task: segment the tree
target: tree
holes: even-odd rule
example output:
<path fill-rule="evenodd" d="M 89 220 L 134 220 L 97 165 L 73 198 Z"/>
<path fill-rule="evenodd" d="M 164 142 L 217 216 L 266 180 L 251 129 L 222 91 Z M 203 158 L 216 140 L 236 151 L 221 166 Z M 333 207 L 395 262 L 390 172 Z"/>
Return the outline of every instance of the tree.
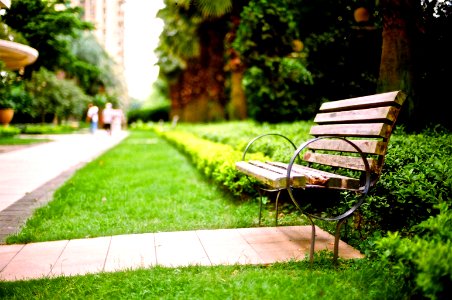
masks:
<path fill-rule="evenodd" d="M 159 58 L 160 76 L 169 82 L 169 93 L 172 105 L 171 114 L 179 116 L 182 121 L 208 121 L 224 119 L 226 99 L 224 90 L 225 86 L 224 61 L 224 38 L 227 31 L 227 23 L 221 16 L 228 12 L 232 5 L 230 1 L 218 0 L 211 1 L 203 0 L 193 1 L 187 0 L 183 1 L 165 0 L 166 7 L 159 11 L 158 16 L 164 20 L 164 28 L 160 37 L 160 42 L 156 52 Z"/>
<path fill-rule="evenodd" d="M 428 1 L 408 0 L 381 0 L 380 9 L 383 21 L 383 39 L 379 81 L 379 91 L 402 89 L 408 94 L 407 108 L 404 112 L 404 122 L 411 129 L 419 129 L 429 123 L 442 124 L 450 128 L 452 123 L 448 111 L 438 110 L 431 100 L 441 99 L 448 91 L 448 81 L 452 60 L 450 56 L 452 49 L 450 42 L 452 35 L 450 31 L 452 24 L 452 2 L 435 0 Z"/>
<path fill-rule="evenodd" d="M 91 100 L 73 81 L 65 79 L 58 79 L 54 73 L 42 67 L 39 71 L 33 72 L 31 79 L 26 82 L 26 89 L 32 98 L 32 111 L 31 115 L 34 117 L 39 117 L 43 123 L 47 121 L 47 117 L 51 115 L 53 122 L 58 122 L 62 120 L 66 120 L 72 117 L 79 119 L 81 118 L 87 105 Z"/>
<path fill-rule="evenodd" d="M 26 0 L 16 0 L 11 2 L 11 6 L 3 17 L 5 23 L 15 30 L 21 33 L 28 42 L 30 46 L 38 50 L 39 56 L 35 63 L 26 68 L 25 78 L 29 78 L 34 70 L 39 70 L 42 66 L 49 70 L 64 70 L 80 61 L 72 53 L 70 45 L 73 39 L 79 37 L 83 30 L 88 30 L 94 28 L 91 23 L 82 21 L 80 17 L 80 8 L 67 8 L 63 10 L 56 10 L 55 5 L 62 1 Z"/>
<path fill-rule="evenodd" d="M 239 53 L 239 57 L 247 69 L 244 74 L 243 83 L 247 100 L 247 106 L 250 117 L 261 122 L 271 122 L 292 121 L 312 112 L 309 100 L 303 96 L 303 92 L 312 82 L 311 74 L 306 68 L 305 54 L 301 52 L 302 46 L 299 36 L 299 32 L 292 11 L 284 0 L 270 2 L 265 0 L 251 0 L 241 13 L 241 19 L 236 37 L 232 44 L 234 50 Z"/>
<path fill-rule="evenodd" d="M 105 88 L 108 94 L 122 94 L 124 88 L 123 84 L 115 70 L 116 63 L 114 61 L 100 44 L 91 32 L 84 32 L 77 38 L 72 41 L 71 46 L 72 53 L 78 60 L 72 65 L 68 67 L 68 76 L 77 78 L 80 85 L 89 95 L 95 95 L 101 90 Z"/>
<path fill-rule="evenodd" d="M 405 91 L 409 96 L 405 105 L 411 115 L 414 108 L 413 98 L 414 92 L 414 82 L 415 78 L 414 69 L 413 54 L 415 37 L 417 33 L 416 25 L 420 10 L 417 6 L 421 3 L 416 0 L 382 0 L 380 3 L 380 10 L 382 14 L 383 25 L 382 40 L 382 49 L 379 80 L 378 90 L 382 92 L 401 89 Z"/>
<path fill-rule="evenodd" d="M 93 27 L 91 23 L 82 21 L 80 16 L 81 8 L 77 7 L 70 7 L 68 1 L 47 0 L 17 0 L 12 2 L 11 7 L 3 17 L 4 21 L 11 27 L 22 34 L 30 46 L 38 50 L 39 56 L 36 62 L 25 69 L 24 79 L 31 79 L 33 73 L 43 68 L 49 71 L 74 80 L 71 84 L 79 84 L 86 94 L 93 96 L 99 93 L 107 93 L 106 97 L 122 98 L 125 89 L 122 78 L 116 68 L 114 62 L 90 32 Z M 56 5 L 62 2 L 66 4 L 65 9 L 55 9 Z M 81 97 L 81 105 L 84 105 Z M 120 101 L 125 102 L 126 98 Z M 62 98 L 71 96 L 67 95 Z"/>

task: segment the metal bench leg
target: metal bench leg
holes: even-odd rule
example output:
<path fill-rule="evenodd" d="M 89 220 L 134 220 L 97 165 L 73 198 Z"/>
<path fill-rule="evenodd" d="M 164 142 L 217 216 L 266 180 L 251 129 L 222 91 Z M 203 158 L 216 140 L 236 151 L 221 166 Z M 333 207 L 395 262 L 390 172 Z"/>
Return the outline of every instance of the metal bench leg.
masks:
<path fill-rule="evenodd" d="M 310 253 L 310 263 L 312 266 L 314 259 L 315 241 L 316 235 L 315 224 L 310 216 L 307 216 L 309 219 L 311 223 L 312 230 L 311 231 L 311 236 Z"/>
<path fill-rule="evenodd" d="M 260 189 L 259 190 L 260 199 L 259 202 L 260 200 L 259 211 L 259 218 L 258 225 L 261 226 L 262 210 L 263 200 L 263 196 L 264 192 Z"/>
<path fill-rule="evenodd" d="M 279 208 L 278 203 L 281 192 L 281 190 L 279 190 L 277 194 L 275 206 L 276 213 L 275 218 L 275 226 L 278 226 L 278 220 Z"/>
<path fill-rule="evenodd" d="M 340 234 L 340 229 L 342 225 L 345 221 L 346 220 L 345 218 L 338 221 L 336 226 L 335 237 L 334 247 L 333 262 L 336 263 L 337 263 L 338 257 L 339 246 Z"/>

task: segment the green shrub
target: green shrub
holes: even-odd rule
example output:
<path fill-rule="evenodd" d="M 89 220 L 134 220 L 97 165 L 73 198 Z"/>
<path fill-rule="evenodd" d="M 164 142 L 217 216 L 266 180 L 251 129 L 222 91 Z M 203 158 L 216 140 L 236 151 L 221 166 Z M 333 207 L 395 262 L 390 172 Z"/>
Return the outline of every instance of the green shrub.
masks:
<path fill-rule="evenodd" d="M 212 142 L 204 139 L 199 138 L 190 133 L 176 130 L 162 131 L 155 127 L 156 132 L 188 156 L 199 171 L 208 178 L 215 182 L 221 187 L 231 192 L 237 196 L 244 196 L 254 194 L 251 182 L 242 174 L 235 170 L 235 162 L 240 160 L 242 153 L 241 151 L 234 150 L 231 146 Z M 253 154 L 249 157 L 257 159 L 265 159 L 261 154 Z"/>
<path fill-rule="evenodd" d="M 395 275 L 401 277 L 406 284 L 405 289 L 413 289 L 414 294 L 420 294 L 431 299 L 444 299 L 452 294 L 452 211 L 448 203 L 442 203 L 435 207 L 439 209 L 440 213 L 413 227 L 413 231 L 417 234 L 412 238 L 403 238 L 397 233 L 390 233 L 378 242 L 376 250 L 384 266 L 391 269 Z"/>
<path fill-rule="evenodd" d="M 20 134 L 20 129 L 16 127 L 12 126 L 8 126 L 4 127 L 5 126 L 0 126 L 0 137 L 11 137 Z"/>
<path fill-rule="evenodd" d="M 378 226 L 383 232 L 390 231 L 401 231 L 408 230 L 438 211 L 433 207 L 442 202 L 452 203 L 452 137 L 451 133 L 438 132 L 430 129 L 418 134 L 395 134 L 389 145 L 382 176 L 368 199 L 368 205 L 361 210 L 364 218 L 368 220 L 374 230 Z"/>
<path fill-rule="evenodd" d="M 293 12 L 289 7 L 288 1 L 280 1 L 252 0 L 243 8 L 241 22 L 237 31 L 237 36 L 232 45 L 234 49 L 240 54 L 240 58 L 247 67 L 244 75 L 243 84 L 246 97 L 249 116 L 257 121 L 277 123 L 282 120 L 291 121 L 302 118 L 307 119 L 312 116 L 312 111 L 317 108 L 308 97 L 302 96 L 307 94 L 305 90 L 307 86 L 312 85 L 313 81 L 311 73 L 306 69 L 306 53 L 301 53 L 303 47 L 294 45 L 303 45 L 299 39 L 298 27 L 294 19 Z"/>
<path fill-rule="evenodd" d="M 169 114 L 170 108 L 167 104 L 163 106 L 154 107 L 148 108 L 143 108 L 132 110 L 127 113 L 127 120 L 129 125 L 138 121 L 147 122 L 157 122 L 161 120 L 164 121 L 169 121 Z"/>
<path fill-rule="evenodd" d="M 17 125 L 21 127 L 21 132 L 25 134 L 55 134 L 70 133 L 75 131 L 79 129 L 74 127 L 70 125 L 64 125 L 42 124 L 24 124 L 22 125 Z"/>
<path fill-rule="evenodd" d="M 398 231 L 404 235 L 409 234 L 412 227 L 438 212 L 435 205 L 441 202 L 452 203 L 452 155 L 452 135 L 444 131 L 433 129 L 428 129 L 421 133 L 415 134 L 407 134 L 400 130 L 394 133 L 390 142 L 382 175 L 375 188 L 371 190 L 364 204 L 358 211 L 354 218 L 349 220 L 348 225 L 343 228 L 347 231 L 341 236 L 344 240 L 364 252 L 372 250 L 375 245 L 375 240 L 380 238 L 386 231 Z M 259 134 L 268 133 L 282 133 L 291 139 L 297 146 L 310 138 L 308 133 L 312 122 L 305 122 L 270 124 L 259 124 L 250 121 L 207 124 L 185 124 L 181 123 L 176 126 L 179 131 L 189 132 L 200 139 L 206 139 L 213 142 L 227 144 L 237 151 L 242 152 L 248 142 Z M 250 153 L 260 153 L 277 160 L 287 159 L 287 155 L 283 150 L 291 150 L 289 145 L 280 138 L 272 137 L 267 137 L 252 147 Z M 334 233 L 334 224 L 330 222 L 320 222 L 320 226 Z M 354 194 L 347 194 L 346 202 L 356 201 Z"/>

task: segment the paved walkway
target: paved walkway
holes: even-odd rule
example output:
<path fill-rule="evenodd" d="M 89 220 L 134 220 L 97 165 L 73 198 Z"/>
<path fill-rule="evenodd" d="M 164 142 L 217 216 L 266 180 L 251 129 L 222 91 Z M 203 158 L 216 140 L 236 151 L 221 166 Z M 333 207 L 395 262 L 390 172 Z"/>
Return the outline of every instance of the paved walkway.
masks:
<path fill-rule="evenodd" d="M 311 226 L 282 226 L 272 227 L 164 232 L 111 236 L 95 238 L 0 246 L 0 280 L 18 280 L 57 276 L 66 276 L 149 267 L 157 265 L 170 266 L 237 264 L 265 264 L 282 261 L 302 259 L 309 253 Z M 0 154 L 0 235 L 1 241 L 8 235 L 16 232 L 35 209 L 51 200 L 54 190 L 58 187 L 79 168 L 118 143 L 128 134 L 124 132 L 111 137 L 100 131 L 98 135 L 79 134 L 51 136 L 52 142 Z M 316 250 L 333 249 L 334 237 L 317 227 Z M 339 255 L 343 258 L 357 258 L 362 256 L 358 251 L 341 241 Z"/>

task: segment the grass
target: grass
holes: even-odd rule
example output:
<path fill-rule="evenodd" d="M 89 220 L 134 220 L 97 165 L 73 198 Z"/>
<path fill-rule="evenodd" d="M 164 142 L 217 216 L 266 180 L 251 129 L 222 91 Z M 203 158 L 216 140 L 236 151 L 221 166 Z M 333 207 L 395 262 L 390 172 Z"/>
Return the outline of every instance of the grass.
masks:
<path fill-rule="evenodd" d="M 384 270 L 376 267 L 367 260 L 344 263 L 339 269 L 332 266 L 330 256 L 322 258 L 316 258 L 316 263 L 311 268 L 306 261 L 298 262 L 279 263 L 266 266 L 226 266 L 204 267 L 194 266 L 179 268 L 171 268 L 157 267 L 145 270 L 139 270 L 70 277 L 61 277 L 54 279 L 44 279 L 16 282 L 0 282 L 0 298 L 5 299 L 318 299 L 409 299 L 400 293 L 397 280 Z"/>
<path fill-rule="evenodd" d="M 224 228 L 257 226 L 258 202 L 241 202 L 230 197 L 201 177 L 187 159 L 172 147 L 151 132 L 132 132 L 130 137 L 79 171 L 55 193 L 54 200 L 36 212 L 19 234 L 8 238 L 8 243 L 52 240 L 129 233 L 165 231 L 204 228 Z M 316 298 L 333 299 L 407 299 L 401 292 L 401 282 L 369 260 L 346 261 L 340 260 L 339 266 L 332 266 L 331 252 L 321 252 L 316 255 L 314 266 L 310 266 L 307 261 L 281 263 L 259 266 L 229 266 L 169 268 L 162 267 L 69 277 L 10 282 L 0 282 L 0 298 L 5 299 L 209 299 L 310 299 Z"/>
<path fill-rule="evenodd" d="M 0 137 L 0 145 L 29 145 L 33 144 L 46 142 L 51 141 L 50 139 L 36 138 L 23 138 L 16 136 L 12 136 L 14 137 Z"/>
<path fill-rule="evenodd" d="M 18 235 L 9 237 L 6 243 L 21 243 L 68 239 L 134 233 L 222 228 L 232 228 L 257 226 L 258 204 L 253 201 L 242 202 L 232 198 L 207 181 L 195 170 L 186 157 L 150 132 L 133 132 L 130 136 L 118 146 L 92 162 L 80 170 L 55 193 L 53 201 L 46 206 L 37 210 Z"/>

